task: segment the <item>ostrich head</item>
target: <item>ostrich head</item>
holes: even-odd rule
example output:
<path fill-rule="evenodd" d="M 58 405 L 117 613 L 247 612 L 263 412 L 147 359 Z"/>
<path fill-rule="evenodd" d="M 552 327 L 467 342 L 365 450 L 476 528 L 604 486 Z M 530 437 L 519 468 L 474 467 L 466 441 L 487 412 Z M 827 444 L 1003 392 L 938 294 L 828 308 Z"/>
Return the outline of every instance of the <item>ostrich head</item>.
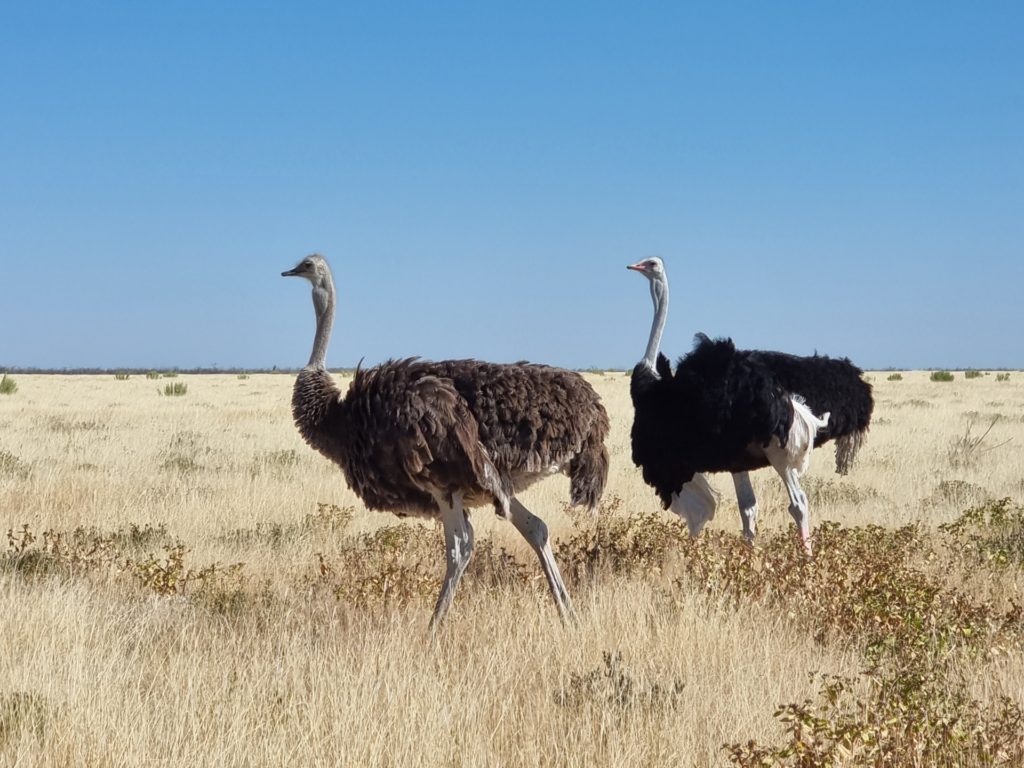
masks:
<path fill-rule="evenodd" d="M 665 281 L 665 272 L 663 260 L 659 257 L 655 256 L 643 260 L 635 264 L 627 265 L 627 269 L 639 272 L 652 281 L 658 280 Z"/>
<path fill-rule="evenodd" d="M 326 285 L 330 279 L 331 273 L 325 258 L 319 254 L 314 253 L 301 260 L 294 268 L 282 272 L 281 276 L 295 276 L 302 277 L 310 281 L 314 287 Z"/>
<path fill-rule="evenodd" d="M 659 257 L 653 256 L 634 264 L 627 265 L 627 269 L 639 272 L 649 280 L 652 298 L 656 309 L 661 306 L 667 304 L 668 296 L 668 283 L 663 260 Z"/>
<path fill-rule="evenodd" d="M 331 270 L 325 258 L 319 254 L 314 253 L 304 258 L 292 269 L 282 272 L 281 276 L 298 276 L 306 279 L 311 283 L 313 291 L 313 300 L 318 316 L 327 311 L 334 298 L 334 286 Z"/>

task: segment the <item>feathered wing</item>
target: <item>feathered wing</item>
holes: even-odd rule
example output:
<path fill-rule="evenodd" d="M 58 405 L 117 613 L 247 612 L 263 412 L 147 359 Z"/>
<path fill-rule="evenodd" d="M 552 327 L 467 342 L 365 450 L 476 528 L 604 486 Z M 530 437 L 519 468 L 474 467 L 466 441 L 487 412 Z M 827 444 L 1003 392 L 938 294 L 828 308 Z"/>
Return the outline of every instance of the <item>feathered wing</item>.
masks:
<path fill-rule="evenodd" d="M 815 414 L 830 413 L 828 425 L 817 435 L 814 445 L 818 446 L 830 440 L 836 440 L 836 472 L 846 474 L 851 466 L 869 428 L 874 406 L 871 385 L 863 379 L 862 371 L 846 358 L 838 359 L 816 355 L 804 357 L 775 352 L 756 352 L 751 354 L 788 390 L 801 396 Z"/>
<path fill-rule="evenodd" d="M 608 469 L 608 455 L 604 443 L 610 428 L 607 414 L 594 389 L 577 373 L 542 365 L 525 363 L 502 365 L 470 360 L 454 360 L 428 363 L 435 375 L 448 379 L 463 398 L 479 426 L 480 439 L 501 477 L 503 486 L 512 491 L 516 475 L 568 470 L 571 483 L 571 500 L 574 505 L 595 506 L 604 488 Z"/>
<path fill-rule="evenodd" d="M 485 494 L 507 515 L 509 499 L 499 477 L 480 440 L 478 423 L 451 381 L 436 376 L 423 364 L 413 360 L 392 361 L 367 371 L 357 371 L 344 399 L 339 399 L 337 388 L 326 371 L 302 371 L 297 382 L 292 405 L 299 431 L 310 445 L 340 465 L 352 490 L 372 509 L 431 513 L 437 509 L 431 492 Z"/>

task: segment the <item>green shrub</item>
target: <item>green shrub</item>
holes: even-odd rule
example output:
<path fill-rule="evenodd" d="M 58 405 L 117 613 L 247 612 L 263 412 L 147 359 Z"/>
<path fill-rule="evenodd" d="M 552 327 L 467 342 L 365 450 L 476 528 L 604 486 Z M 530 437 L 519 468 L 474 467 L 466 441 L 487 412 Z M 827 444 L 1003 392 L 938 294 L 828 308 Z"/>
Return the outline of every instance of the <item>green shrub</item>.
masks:
<path fill-rule="evenodd" d="M 972 369 L 969 369 L 964 372 L 965 379 L 973 379 L 982 377 L 983 373 L 980 371 Z"/>
<path fill-rule="evenodd" d="M 147 379 L 151 380 L 160 379 L 160 372 L 150 370 L 145 374 Z"/>
<path fill-rule="evenodd" d="M 188 389 L 187 384 L 180 382 L 176 382 L 165 385 L 163 393 L 167 396 L 182 396 L 186 394 Z"/>
<path fill-rule="evenodd" d="M 237 379 L 242 380 L 246 380 L 250 378 L 249 374 L 245 373 L 241 373 L 237 375 Z"/>
<path fill-rule="evenodd" d="M 164 378 L 176 378 L 178 375 L 178 373 L 174 371 L 167 371 L 160 374 Z"/>
<path fill-rule="evenodd" d="M 129 379 L 129 374 L 124 372 L 116 372 L 114 375 L 115 380 L 123 381 Z"/>
<path fill-rule="evenodd" d="M 887 378 L 888 381 L 901 381 L 904 379 L 900 373 L 891 373 Z"/>
<path fill-rule="evenodd" d="M 996 382 L 1002 382 L 1009 381 L 1010 377 L 1010 373 L 998 373 L 996 376 Z"/>
<path fill-rule="evenodd" d="M 933 371 L 930 376 L 930 380 L 934 382 L 950 382 L 954 380 L 953 374 L 948 371 L 941 370 L 939 371 Z"/>
<path fill-rule="evenodd" d="M 969 695 L 969 683 L 946 663 L 930 664 L 913 655 L 886 666 L 871 666 L 862 674 L 868 690 L 858 694 L 864 687 L 855 679 L 823 674 L 817 701 L 784 704 L 774 713 L 788 734 L 782 746 L 762 747 L 754 743 L 726 745 L 731 761 L 742 768 L 834 766 L 864 767 L 909 766 L 1019 766 L 1024 760 L 1024 713 L 1010 697 L 1002 697 L 997 704 L 987 706 Z"/>
<path fill-rule="evenodd" d="M 999 567 L 1011 565 L 1024 565 L 1024 508 L 1007 497 L 978 505 L 962 513 L 956 521 L 939 526 L 940 530 L 951 537 L 955 543 L 953 551 L 960 555 L 971 553 L 977 562 Z"/>
<path fill-rule="evenodd" d="M 0 394 L 14 394 L 17 390 L 17 385 L 14 379 L 11 378 L 5 373 L 0 381 Z"/>

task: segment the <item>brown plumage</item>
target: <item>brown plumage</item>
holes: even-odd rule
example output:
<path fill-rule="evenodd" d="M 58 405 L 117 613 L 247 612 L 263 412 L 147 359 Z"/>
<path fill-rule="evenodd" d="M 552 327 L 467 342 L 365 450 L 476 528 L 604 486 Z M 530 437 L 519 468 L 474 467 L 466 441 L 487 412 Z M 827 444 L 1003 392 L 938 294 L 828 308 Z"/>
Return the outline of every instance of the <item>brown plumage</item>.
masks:
<path fill-rule="evenodd" d="M 318 332 L 310 362 L 297 376 L 292 402 L 293 418 L 306 443 L 341 467 L 351 488 L 370 509 L 440 518 L 445 526 L 448 571 L 432 624 L 443 618 L 472 551 L 472 531 L 464 508 L 492 504 L 499 515 L 511 519 L 538 554 L 556 603 L 565 616 L 572 608 L 549 548 L 546 526 L 515 499 L 515 494 L 544 476 L 560 472 L 570 475 L 572 504 L 592 508 L 597 504 L 607 478 L 608 456 L 604 444 L 609 428 L 608 417 L 595 392 L 579 374 L 547 366 L 524 363 L 505 365 L 466 360 L 431 362 L 415 359 L 393 360 L 368 370 L 358 370 L 344 396 L 323 364 L 334 314 L 334 285 L 326 260 L 315 254 L 284 274 L 306 277 L 312 284 Z"/>

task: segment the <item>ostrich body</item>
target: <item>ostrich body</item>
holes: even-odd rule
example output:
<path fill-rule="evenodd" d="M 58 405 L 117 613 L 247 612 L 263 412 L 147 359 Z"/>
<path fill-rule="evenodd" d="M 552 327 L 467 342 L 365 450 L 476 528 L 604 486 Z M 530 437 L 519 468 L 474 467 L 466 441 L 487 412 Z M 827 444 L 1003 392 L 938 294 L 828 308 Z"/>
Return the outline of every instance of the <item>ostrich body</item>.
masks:
<path fill-rule="evenodd" d="M 747 472 L 771 465 L 782 477 L 790 498 L 790 509 L 805 549 L 811 550 L 807 499 L 799 484 L 799 476 L 806 471 L 813 446 L 837 438 L 837 471 L 846 472 L 869 424 L 872 405 L 870 386 L 861 380 L 861 371 L 848 361 L 819 356 L 803 357 L 774 352 L 736 350 L 731 340 L 697 336 L 693 352 L 679 360 L 675 372 L 659 349 L 668 309 L 668 285 L 663 262 L 655 257 L 628 267 L 645 275 L 650 281 L 655 317 L 645 357 L 634 369 L 631 391 L 635 414 L 632 436 L 633 458 L 666 506 L 685 518 L 692 535 L 697 535 L 714 513 L 716 499 L 700 472 L 732 472 L 746 539 L 752 543 L 756 532 L 757 504 Z"/>
<path fill-rule="evenodd" d="M 560 472 L 570 476 L 571 504 L 594 508 L 607 479 L 608 457 L 604 444 L 609 428 L 608 417 L 595 392 L 580 375 L 557 368 L 525 363 L 502 365 L 469 360 L 430 362 L 417 359 L 392 360 L 367 370 L 358 370 L 344 395 L 324 366 L 334 316 L 335 290 L 331 270 L 322 256 L 314 254 L 281 275 L 303 277 L 311 282 L 317 321 L 312 357 L 296 378 L 292 402 L 293 418 L 303 439 L 313 448 L 340 466 L 352 490 L 373 510 L 440 518 L 444 529 L 447 570 L 431 621 L 432 629 L 443 620 L 473 550 L 473 530 L 466 511 L 471 507 L 492 504 L 499 515 L 511 520 L 537 554 L 562 619 L 572 614 L 571 602 L 551 552 L 546 525 L 516 499 L 515 494 L 543 477 Z"/>

